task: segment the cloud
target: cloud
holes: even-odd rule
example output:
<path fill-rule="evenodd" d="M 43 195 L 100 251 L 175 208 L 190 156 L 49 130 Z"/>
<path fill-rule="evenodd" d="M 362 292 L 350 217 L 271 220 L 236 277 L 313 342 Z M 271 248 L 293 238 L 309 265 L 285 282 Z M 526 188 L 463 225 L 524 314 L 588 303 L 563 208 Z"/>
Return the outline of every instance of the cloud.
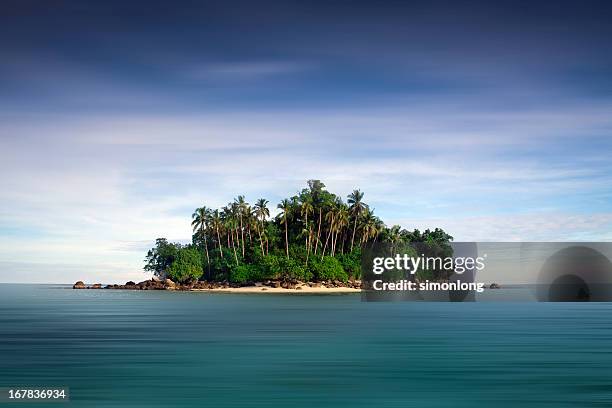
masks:
<path fill-rule="evenodd" d="M 530 213 L 490 215 L 480 216 L 440 217 L 427 219 L 395 219 L 391 222 L 423 230 L 438 225 L 449 232 L 459 241 L 478 242 L 488 241 L 511 242 L 517 241 L 528 242 L 538 241 L 581 242 L 612 241 L 612 212 L 605 213 L 583 214 L 535 211 Z"/>
<path fill-rule="evenodd" d="M 187 77 L 195 80 L 216 81 L 238 81 L 263 79 L 288 75 L 298 73 L 312 69 L 314 65 L 310 63 L 287 61 L 245 61 L 243 62 L 227 62 L 209 63 L 193 66 L 189 69 L 185 71 Z"/>
<path fill-rule="evenodd" d="M 366 110 L 323 110 L 211 113 L 204 115 L 140 115 L 18 116 L 0 124 L 0 170 L 1 230 L 6 232 L 0 242 L 0 261 L 19 263 L 32 270 L 26 279 L 43 279 L 52 265 L 79 265 L 87 269 L 80 272 L 92 280 L 109 281 L 123 271 L 128 274 L 141 270 L 146 247 L 158 236 L 187 242 L 191 237 L 190 214 L 197 205 L 220 207 L 241 193 L 251 201 L 263 196 L 275 203 L 303 187 L 308 178 L 319 178 L 344 198 L 355 186 L 365 191 L 367 201 L 388 224 L 399 222 L 408 228 L 443 227 L 460 240 L 561 239 L 574 238 L 609 239 L 611 167 L 604 153 L 610 144 L 599 135 L 612 124 L 601 104 L 523 112 L 492 109 L 477 116 L 472 109 L 384 107 Z M 9 269 L 0 271 L 0 280 L 13 279 Z"/>

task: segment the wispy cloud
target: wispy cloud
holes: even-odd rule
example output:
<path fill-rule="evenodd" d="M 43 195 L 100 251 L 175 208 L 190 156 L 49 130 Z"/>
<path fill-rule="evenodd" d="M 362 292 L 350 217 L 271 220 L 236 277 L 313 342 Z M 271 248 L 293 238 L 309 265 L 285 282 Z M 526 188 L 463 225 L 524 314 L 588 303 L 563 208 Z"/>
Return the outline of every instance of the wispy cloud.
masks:
<path fill-rule="evenodd" d="M 185 71 L 187 77 L 195 80 L 212 81 L 233 81 L 256 80 L 282 77 L 291 74 L 295 74 L 313 69 L 315 65 L 311 63 L 288 61 L 244 61 L 242 62 L 226 62 L 206 63 L 193 66 Z"/>

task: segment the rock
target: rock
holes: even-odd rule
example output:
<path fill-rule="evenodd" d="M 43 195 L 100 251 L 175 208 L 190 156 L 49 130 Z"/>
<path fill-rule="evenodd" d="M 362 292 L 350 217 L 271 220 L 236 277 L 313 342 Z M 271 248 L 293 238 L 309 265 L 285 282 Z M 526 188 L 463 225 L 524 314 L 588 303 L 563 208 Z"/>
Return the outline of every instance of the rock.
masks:
<path fill-rule="evenodd" d="M 320 287 L 322 286 L 321 282 L 316 282 L 311 285 L 314 287 Z"/>
<path fill-rule="evenodd" d="M 159 290 L 161 290 L 165 289 L 164 284 L 158 280 L 153 280 L 152 278 L 149 285 L 150 289 Z"/>
<path fill-rule="evenodd" d="M 280 282 L 276 281 L 275 281 L 271 283 L 271 286 L 274 288 L 280 288 L 281 286 Z"/>
<path fill-rule="evenodd" d="M 134 286 L 136 285 L 135 282 L 131 281 L 127 281 L 129 282 L 126 282 L 125 286 Z"/>
<path fill-rule="evenodd" d="M 89 287 L 91 289 L 102 289 L 102 285 L 100 283 L 96 283 Z"/>
<path fill-rule="evenodd" d="M 263 287 L 262 286 L 261 291 L 265 291 L 269 289 L 265 287 Z"/>
<path fill-rule="evenodd" d="M 164 285 L 167 287 L 175 287 L 176 285 L 171 279 L 167 279 L 164 281 Z"/>
<path fill-rule="evenodd" d="M 489 289 L 499 289 L 502 287 L 499 284 L 495 283 L 491 283 L 491 286 L 490 284 Z"/>
<path fill-rule="evenodd" d="M 295 290 L 302 290 L 302 286 L 297 286 L 296 288 L 295 286 Z"/>
<path fill-rule="evenodd" d="M 73 285 L 73 289 L 86 289 L 86 285 L 82 281 L 78 281 Z"/>
<path fill-rule="evenodd" d="M 194 282 L 193 289 L 204 289 L 205 287 L 205 282 L 201 281 Z"/>

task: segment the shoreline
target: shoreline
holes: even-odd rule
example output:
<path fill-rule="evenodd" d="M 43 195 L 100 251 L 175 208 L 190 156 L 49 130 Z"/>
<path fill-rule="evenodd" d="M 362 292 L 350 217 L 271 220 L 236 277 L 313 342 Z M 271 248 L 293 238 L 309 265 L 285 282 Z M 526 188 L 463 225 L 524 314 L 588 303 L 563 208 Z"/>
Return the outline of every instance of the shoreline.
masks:
<path fill-rule="evenodd" d="M 245 294 L 338 294 L 361 293 L 361 289 L 349 287 L 327 287 L 323 286 L 317 287 L 312 287 L 307 285 L 299 286 L 293 289 L 278 287 L 269 287 L 261 285 L 247 286 L 233 288 L 231 287 L 227 288 L 191 289 L 188 291 L 195 292 L 220 293 Z"/>
<path fill-rule="evenodd" d="M 343 282 L 339 281 L 308 282 L 294 281 L 283 281 L 273 280 L 261 282 L 251 282 L 247 284 L 234 284 L 227 282 L 213 282 L 199 281 L 180 284 L 174 282 L 169 279 L 163 280 L 150 279 L 137 283 L 129 281 L 122 285 L 118 284 L 103 285 L 99 283 L 88 285 L 81 281 L 77 281 L 71 288 L 78 290 L 158 290 L 215 293 L 269 294 L 336 294 L 361 293 L 361 281 L 356 281 Z"/>

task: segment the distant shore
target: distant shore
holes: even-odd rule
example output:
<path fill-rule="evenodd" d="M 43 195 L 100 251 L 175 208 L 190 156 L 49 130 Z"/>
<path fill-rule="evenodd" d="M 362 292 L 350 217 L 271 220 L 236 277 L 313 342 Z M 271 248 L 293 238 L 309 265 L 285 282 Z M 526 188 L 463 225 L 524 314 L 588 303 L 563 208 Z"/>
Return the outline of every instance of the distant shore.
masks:
<path fill-rule="evenodd" d="M 220 293 L 239 293 L 250 294 L 254 293 L 295 294 L 303 293 L 316 294 L 351 293 L 361 292 L 361 281 L 350 281 L 346 282 L 338 281 L 310 282 L 270 280 L 262 282 L 251 282 L 243 284 L 224 282 L 214 282 L 198 281 L 186 283 L 176 283 L 168 279 L 163 280 L 151 279 L 136 283 L 130 280 L 124 284 L 103 285 L 99 283 L 87 285 L 81 281 L 75 283 L 72 289 L 87 290 L 100 290 L 104 289 L 119 290 L 155 290 L 186 291 Z"/>

